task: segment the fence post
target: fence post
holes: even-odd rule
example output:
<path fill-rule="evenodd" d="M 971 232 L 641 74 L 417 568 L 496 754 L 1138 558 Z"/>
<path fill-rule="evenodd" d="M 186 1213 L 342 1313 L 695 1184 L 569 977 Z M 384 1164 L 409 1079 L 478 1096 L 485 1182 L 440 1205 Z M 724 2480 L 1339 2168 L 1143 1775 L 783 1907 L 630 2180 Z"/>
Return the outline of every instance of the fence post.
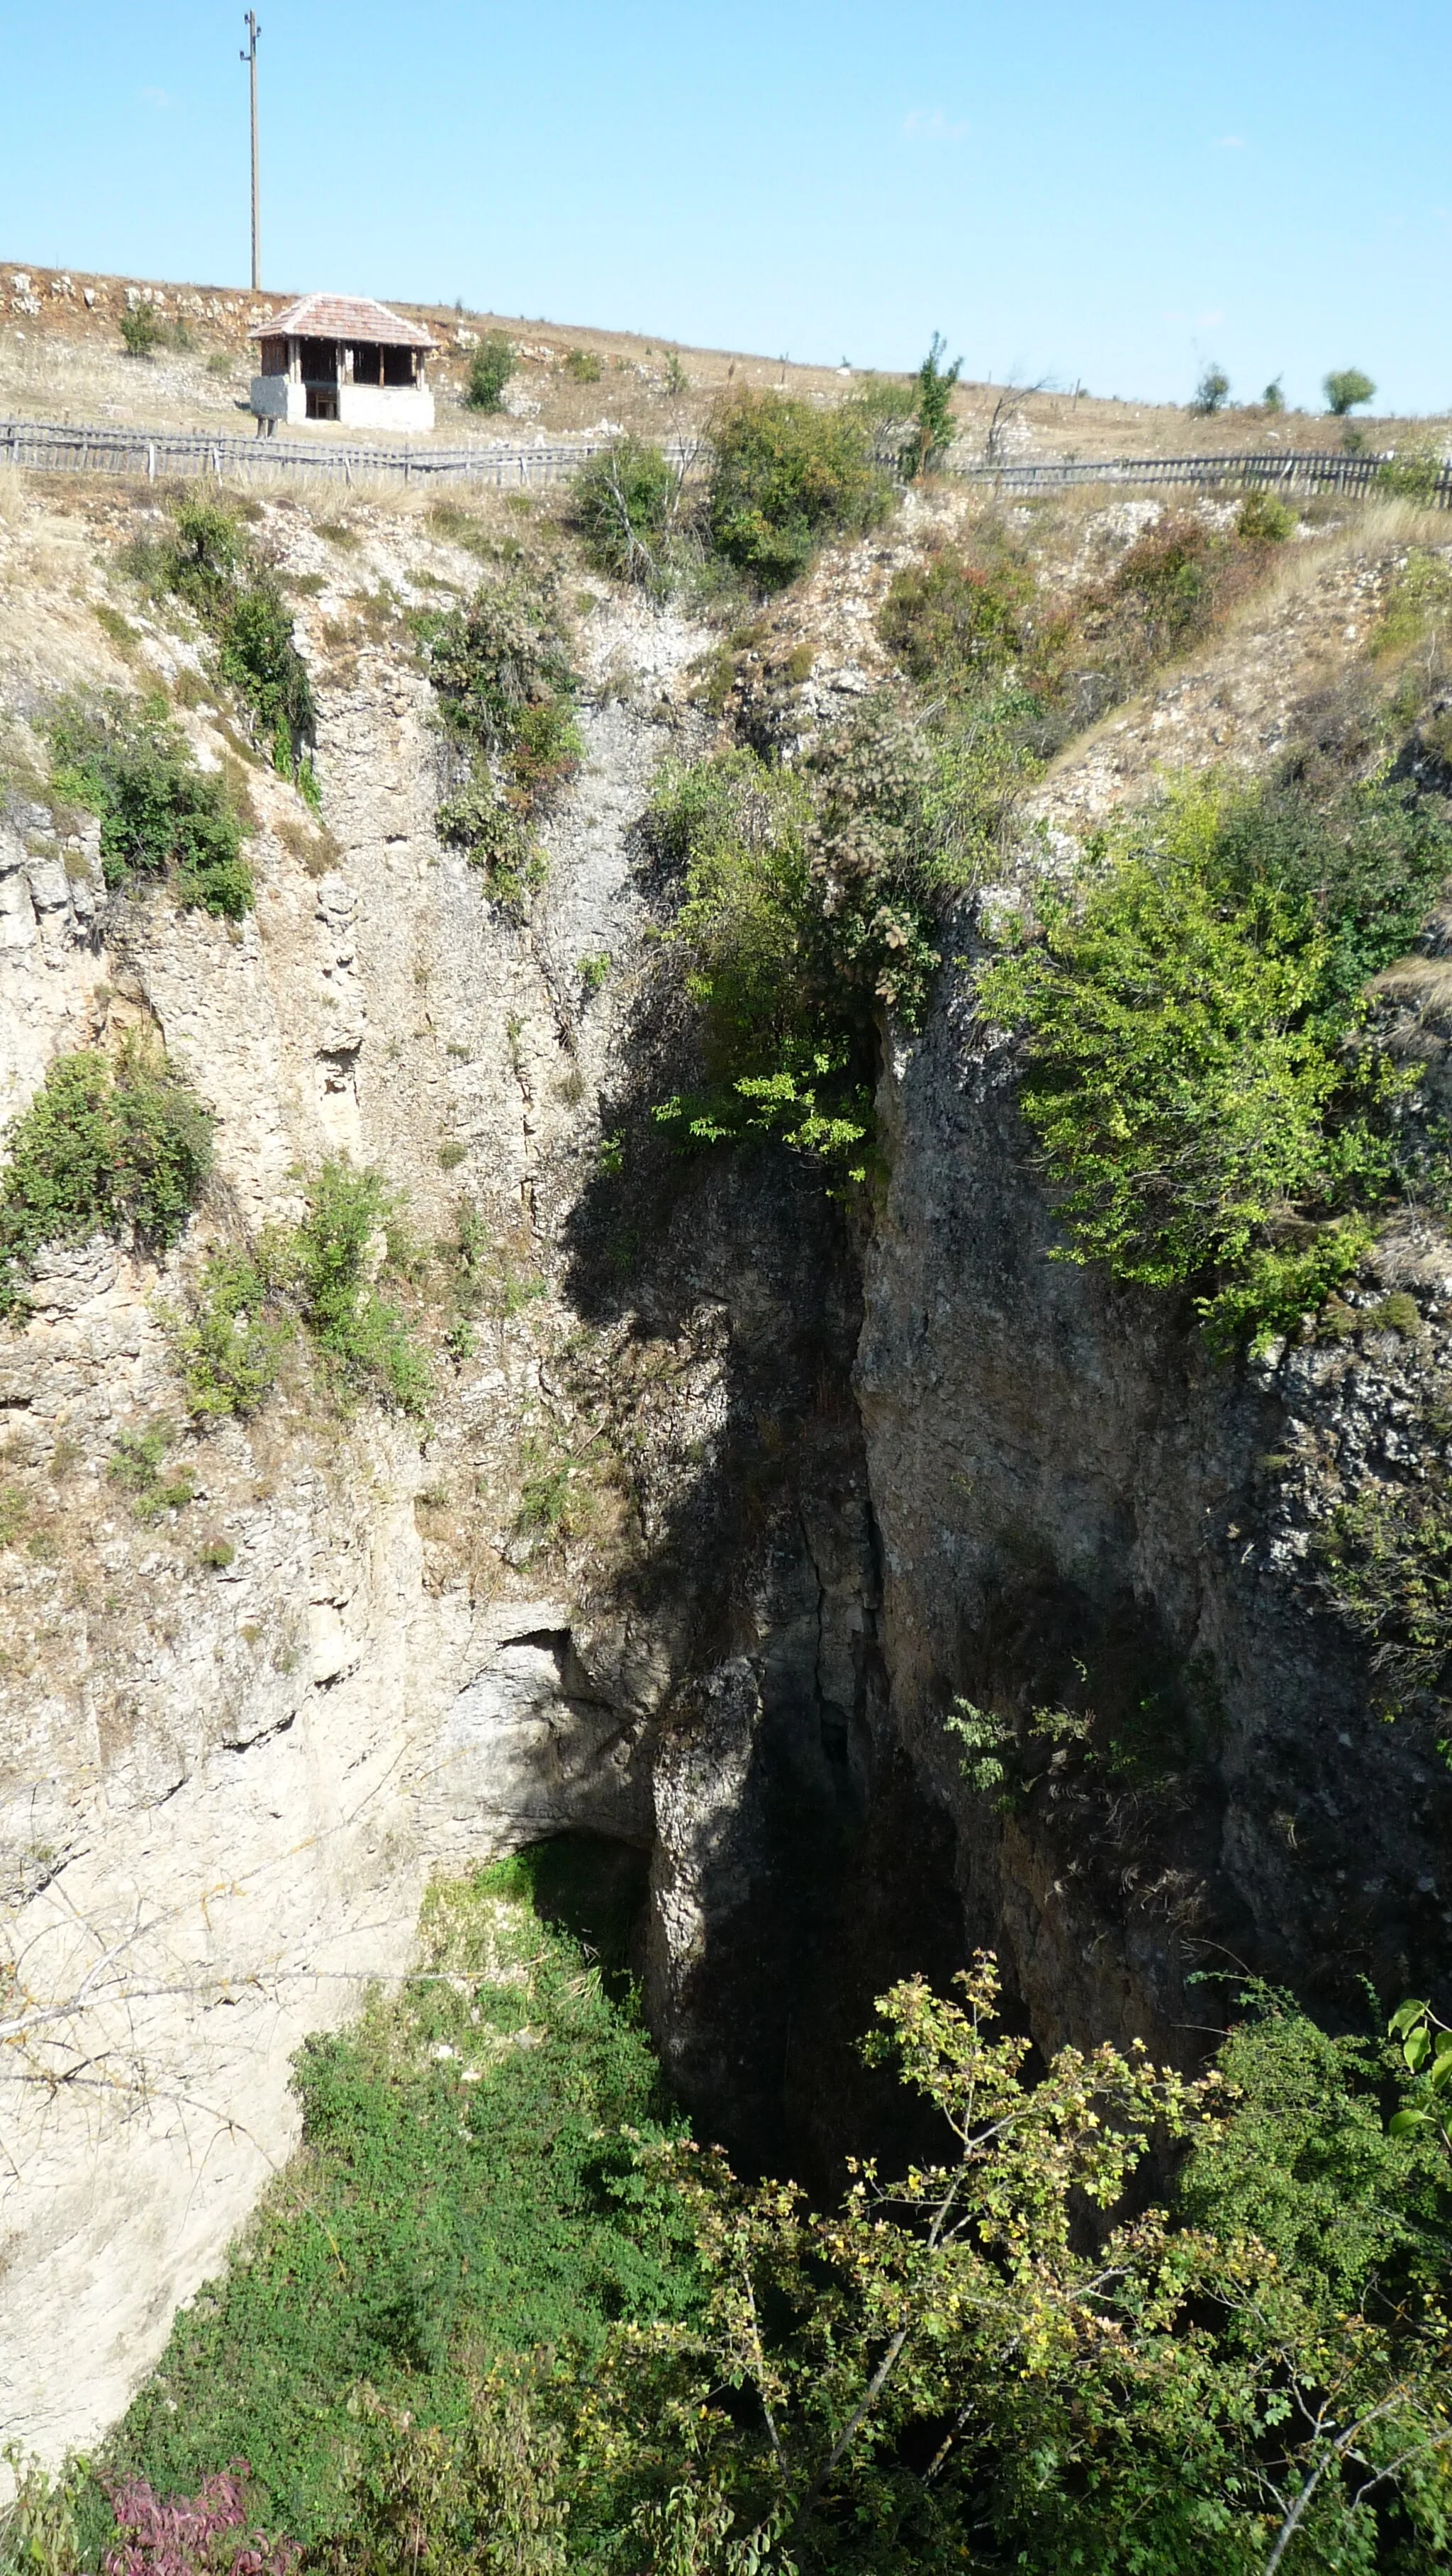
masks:
<path fill-rule="evenodd" d="M 156 448 L 154 442 L 148 442 L 147 455 L 147 477 L 150 482 L 154 482 L 156 473 Z"/>

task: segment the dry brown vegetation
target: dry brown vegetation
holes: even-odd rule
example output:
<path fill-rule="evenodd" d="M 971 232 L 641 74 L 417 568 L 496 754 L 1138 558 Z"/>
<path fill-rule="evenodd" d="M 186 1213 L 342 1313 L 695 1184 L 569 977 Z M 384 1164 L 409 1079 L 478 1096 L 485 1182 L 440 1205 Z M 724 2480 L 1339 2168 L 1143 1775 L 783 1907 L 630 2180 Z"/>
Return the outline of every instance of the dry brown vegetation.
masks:
<path fill-rule="evenodd" d="M 285 305 L 297 289 L 254 297 L 244 290 L 88 275 L 0 262 L 0 414 L 217 431 L 248 429 L 249 330 Z M 512 436 L 535 429 L 569 435 L 602 423 L 658 438 L 697 430 L 711 402 L 730 386 L 775 387 L 818 401 L 834 400 L 864 373 L 648 337 L 392 299 L 395 309 L 426 323 L 442 345 L 431 367 L 439 404 L 435 444 Z M 1016 459 L 1339 449 L 1346 425 L 1321 413 L 1271 412 L 1259 405 L 1232 406 L 1207 419 L 1176 405 L 1041 388 L 1028 391 L 965 380 L 954 395 L 955 417 L 970 449 Z M 519 362 L 509 395 L 521 410 L 481 416 L 461 400 L 469 355 L 478 340 L 497 330 L 512 342 Z M 152 360 L 137 361 L 122 352 L 119 324 L 130 298 L 151 301 L 165 335 Z M 1355 430 L 1371 449 L 1409 444 L 1409 423 L 1358 416 Z M 1452 433 L 1452 420 L 1417 422 L 1414 443 L 1440 443 Z M 582 382 L 568 371 L 574 352 L 599 360 L 599 376 Z M 313 423 L 305 435 L 324 444 L 348 434 Z"/>

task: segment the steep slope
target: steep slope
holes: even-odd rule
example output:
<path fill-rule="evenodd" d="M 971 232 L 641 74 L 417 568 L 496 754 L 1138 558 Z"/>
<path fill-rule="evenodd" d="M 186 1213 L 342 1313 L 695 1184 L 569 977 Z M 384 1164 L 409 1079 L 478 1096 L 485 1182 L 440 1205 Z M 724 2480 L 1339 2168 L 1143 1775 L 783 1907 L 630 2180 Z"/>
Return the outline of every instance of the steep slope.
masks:
<path fill-rule="evenodd" d="M 1057 760 L 1006 882 L 962 909 L 924 1027 L 889 1032 L 879 1100 L 886 1175 L 874 1205 L 834 1200 L 802 1157 L 667 1155 L 648 1116 L 693 1026 L 656 936 L 677 894 L 639 822 L 658 760 L 706 745 L 712 704 L 749 740 L 810 743 L 883 671 L 874 615 L 893 573 L 962 528 L 962 496 L 915 498 L 882 537 L 829 557 L 780 608 L 728 642 L 585 578 L 557 522 L 492 501 L 476 516 L 271 508 L 255 525 L 292 603 L 318 698 L 321 820 L 252 752 L 189 618 L 146 603 L 122 552 L 156 523 L 112 498 L 10 490 L 0 528 L 0 683 L 9 753 L 0 871 L 6 1114 L 32 1097 L 57 1052 L 153 1031 L 218 1114 L 219 1180 L 184 1244 L 159 1266 L 99 1238 L 40 1265 L 20 1329 L 0 1328 L 6 1430 L 5 1665 L 7 2290 L 0 2405 L 6 2432 L 54 2457 L 111 2421 L 296 2134 L 288 2055 L 406 1965 L 427 1872 L 582 1829 L 649 1853 L 652 1891 L 640 1948 L 653 2036 L 699 2126 L 751 2161 L 825 2174 L 890 2116 L 855 2050 L 874 1995 L 899 1972 L 950 1975 L 977 1941 L 1002 1950 L 1013 2005 L 1040 2041 L 1141 2033 L 1188 2060 L 1214 2011 L 1186 1974 L 1248 1963 L 1339 2012 L 1365 1972 L 1393 1994 L 1447 1972 L 1447 1777 L 1425 1745 L 1375 1712 L 1365 1653 L 1303 1579 L 1304 1529 L 1443 1375 L 1452 1261 L 1431 1227 L 1388 1233 L 1344 1343 L 1280 1347 L 1251 1371 L 1210 1361 L 1189 1307 L 1069 1266 L 1015 1099 L 1015 1055 L 974 1013 L 965 965 L 1088 826 L 1173 764 L 1262 766 L 1331 707 L 1406 538 L 1389 524 L 1306 544 L 1294 577 Z M 399 1279 L 434 1375 L 427 1420 L 335 1407 L 299 1358 L 258 1418 L 198 1428 L 184 1407 L 174 1333 L 206 1248 L 296 1217 L 308 1175 L 332 1152 L 380 1169 L 409 1200 Z M 407 618 L 472 588 L 488 578 L 553 579 L 575 602 L 585 764 L 548 823 L 549 880 L 521 922 L 434 829 L 450 766 Z M 231 765 L 253 808 L 257 909 L 235 925 L 100 884 L 95 830 L 50 793 L 42 727 L 58 690 L 161 686 L 205 767 Z M 1065 1743 L 1014 1797 L 965 1764 L 952 1707 L 1049 1707 L 1086 1690 L 1123 1756 L 1096 1766 Z M 1126 508 L 1017 518 L 1046 561 L 1121 560 L 1141 522 Z M 196 1496 L 140 1519 L 113 1473 L 120 1437 L 155 1427 Z M 1419 1339 L 1376 1320 L 1396 1289 L 1417 1296 Z"/>

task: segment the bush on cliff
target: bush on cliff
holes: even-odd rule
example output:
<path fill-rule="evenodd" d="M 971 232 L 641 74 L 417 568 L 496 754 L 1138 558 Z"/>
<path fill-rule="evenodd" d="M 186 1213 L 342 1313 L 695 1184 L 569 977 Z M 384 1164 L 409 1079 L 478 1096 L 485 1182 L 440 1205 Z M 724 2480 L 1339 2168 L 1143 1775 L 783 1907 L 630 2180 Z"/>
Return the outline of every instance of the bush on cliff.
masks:
<path fill-rule="evenodd" d="M 794 579 L 825 540 L 858 534 L 879 523 L 891 506 L 893 484 L 874 456 L 871 418 L 861 406 L 845 405 L 824 410 L 784 393 L 741 390 L 717 402 L 708 424 L 712 459 L 706 521 L 712 551 L 761 592 L 781 588 Z"/>
<path fill-rule="evenodd" d="M 272 565 L 260 559 L 248 539 L 240 516 L 221 502 L 195 496 L 180 503 L 164 536 L 132 547 L 131 568 L 155 592 L 177 595 L 190 606 L 215 644 L 218 675 L 242 700 L 253 736 L 280 774 L 295 783 L 310 802 L 317 802 L 311 755 L 316 733 L 316 709 L 308 671 L 295 643 L 293 618 Z"/>
<path fill-rule="evenodd" d="M 121 890 L 145 879 L 170 880 L 183 904 L 239 920 L 254 904 L 253 878 L 241 851 L 243 824 L 221 779 L 200 772 L 180 731 L 168 720 L 165 703 L 158 695 L 138 704 L 112 693 L 97 702 L 66 699 L 52 712 L 47 730 L 54 763 L 52 784 L 56 795 L 100 816 L 102 870 L 108 887 Z"/>
<path fill-rule="evenodd" d="M 191 1410 L 198 1421 L 257 1413 L 274 1386 L 287 1342 L 300 1325 L 326 1377 L 332 1400 L 344 1411 L 369 1396 L 415 1417 L 425 1412 L 431 1387 L 426 1358 L 399 1304 L 379 1291 L 378 1276 L 388 1270 L 399 1211 L 397 1198 L 381 1174 L 336 1157 L 325 1160 L 309 1189 L 307 1212 L 297 1226 L 267 1228 L 252 1248 L 229 1247 L 210 1253 L 184 1309 L 168 1319 Z"/>
<path fill-rule="evenodd" d="M 1384 785 L 1355 789 L 1319 813 L 1294 790 L 1249 790 L 1199 783 L 1092 843 L 1078 883 L 1039 898 L 1042 936 L 988 963 L 977 979 L 982 1008 L 1025 1036 L 1024 1102 L 1069 1234 L 1065 1258 L 1103 1261 L 1116 1276 L 1155 1287 L 1190 1286 L 1216 1343 L 1283 1329 L 1349 1274 L 1369 1240 L 1365 1214 L 1396 1187 L 1403 1150 L 1400 1133 L 1415 1085 L 1370 1043 L 1363 981 L 1407 946 L 1452 863 L 1452 829 Z"/>
<path fill-rule="evenodd" d="M 657 444 L 625 436 L 581 469 L 573 484 L 574 516 L 592 560 L 604 572 L 660 595 L 669 589 L 673 575 L 699 560 L 699 545 L 692 542 L 685 524 L 682 472 Z"/>
<path fill-rule="evenodd" d="M 115 1060 L 88 1050 L 55 1059 L 38 1094 L 5 1130 L 6 1161 L 0 1173 L 0 1315 L 16 1321 L 25 1311 L 24 1288 L 36 1255 L 44 1245 L 82 1242 L 99 1232 L 132 1239 L 150 1253 L 165 1252 L 179 1239 L 211 1170 L 213 1117 L 160 1052 L 132 1039 Z"/>
<path fill-rule="evenodd" d="M 441 726 L 463 773 L 439 806 L 437 825 L 441 839 L 463 850 L 483 872 L 490 898 L 517 912 L 546 873 L 537 827 L 578 767 L 582 746 L 573 711 L 579 682 L 570 661 L 568 629 L 554 592 L 517 583 L 484 585 L 466 607 L 417 616 L 413 626 L 435 693 Z"/>

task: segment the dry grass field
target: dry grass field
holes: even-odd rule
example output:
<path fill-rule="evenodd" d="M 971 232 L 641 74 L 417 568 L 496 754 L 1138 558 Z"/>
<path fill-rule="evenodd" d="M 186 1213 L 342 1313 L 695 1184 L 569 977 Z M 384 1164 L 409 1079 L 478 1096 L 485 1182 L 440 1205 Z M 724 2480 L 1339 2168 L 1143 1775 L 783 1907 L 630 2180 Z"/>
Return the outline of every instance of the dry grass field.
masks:
<path fill-rule="evenodd" d="M 0 261 L 0 416 L 198 430 L 248 428 L 249 331 L 281 309 L 291 295 L 84 275 Z M 688 435 L 729 385 L 774 386 L 816 401 L 836 400 L 861 374 L 738 352 L 700 349 L 643 336 L 387 299 L 430 326 L 441 345 L 431 369 L 437 400 L 436 444 L 577 433 L 608 427 L 655 437 Z M 1345 425 L 1320 414 L 1233 407 L 1206 421 L 1182 407 L 1045 388 L 1024 393 L 965 381 L 955 401 L 967 450 L 984 450 L 991 435 L 1003 453 L 1021 459 L 1339 448 Z M 485 416 L 462 400 L 470 349 L 494 330 L 510 338 L 518 357 L 504 412 Z M 1452 440 L 1452 419 L 1416 422 L 1360 418 L 1354 431 L 1374 450 Z M 127 356 L 119 332 L 122 312 L 142 300 L 152 305 L 165 337 L 150 359 Z M 348 434 L 315 423 L 299 434 L 324 442 Z"/>

